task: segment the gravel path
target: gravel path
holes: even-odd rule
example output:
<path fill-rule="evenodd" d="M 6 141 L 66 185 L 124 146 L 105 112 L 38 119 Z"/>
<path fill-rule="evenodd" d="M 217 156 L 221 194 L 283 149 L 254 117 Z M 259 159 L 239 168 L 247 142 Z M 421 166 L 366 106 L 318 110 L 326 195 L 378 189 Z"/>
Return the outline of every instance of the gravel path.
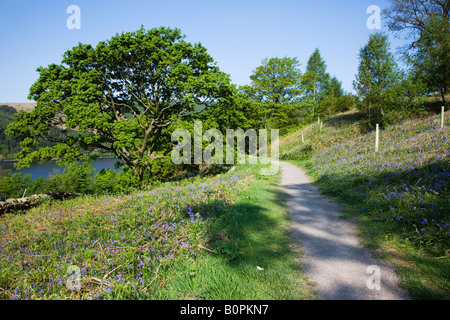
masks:
<path fill-rule="evenodd" d="M 299 239 L 303 250 L 302 265 L 305 273 L 315 285 L 313 289 L 317 292 L 317 298 L 321 300 L 402 300 L 409 299 L 408 295 L 397 286 L 399 282 L 390 265 L 376 260 L 372 257 L 371 252 L 360 245 L 353 225 L 346 219 L 340 218 L 341 211 L 339 206 L 321 193 L 309 180 L 302 170 L 288 162 L 280 162 L 282 173 L 282 178 L 280 186 L 289 195 L 288 204 L 292 222 L 292 234 L 295 239 Z M 379 274 L 379 283 L 375 278 Z"/>

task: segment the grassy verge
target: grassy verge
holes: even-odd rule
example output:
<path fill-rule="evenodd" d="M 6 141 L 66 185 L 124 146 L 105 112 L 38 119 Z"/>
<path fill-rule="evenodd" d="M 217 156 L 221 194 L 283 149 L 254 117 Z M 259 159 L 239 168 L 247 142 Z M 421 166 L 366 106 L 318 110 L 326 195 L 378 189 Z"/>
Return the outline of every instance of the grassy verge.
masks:
<path fill-rule="evenodd" d="M 450 146 L 448 134 L 449 126 L 439 129 L 439 117 L 431 117 L 422 120 L 408 121 L 402 124 L 388 127 L 380 132 L 380 148 L 378 153 L 373 152 L 374 132 L 355 136 L 346 141 L 335 144 L 291 161 L 304 168 L 323 192 L 343 205 L 347 216 L 356 219 L 361 226 L 361 237 L 365 245 L 373 249 L 379 258 L 388 259 L 397 265 L 403 286 L 419 299 L 448 299 L 450 295 L 450 207 L 449 193 L 450 185 Z M 313 145 L 327 138 L 327 131 L 336 136 L 341 130 L 343 136 L 350 136 L 355 126 L 335 127 L 330 126 L 308 143 Z"/>
<path fill-rule="evenodd" d="M 288 231 L 289 220 L 276 187 L 277 177 L 261 177 L 255 167 L 241 166 L 236 171 L 210 179 L 193 179 L 182 182 L 166 184 L 154 190 L 138 192 L 121 196 L 91 196 L 60 202 L 47 203 L 22 214 L 0 216 L 0 299 L 306 299 L 310 297 L 295 259 L 296 255 L 290 245 Z"/>
<path fill-rule="evenodd" d="M 211 233 L 213 237 L 210 241 L 209 249 L 201 260 L 178 270 L 180 275 L 168 286 L 166 291 L 161 292 L 161 298 L 226 299 L 234 300 L 247 299 L 291 299 L 310 299 L 311 295 L 305 284 L 306 278 L 299 273 L 298 254 L 291 244 L 288 231 L 289 223 L 289 218 L 283 203 L 284 196 L 276 186 L 277 176 L 264 178 L 260 176 L 258 180 L 252 183 L 240 193 L 235 203 L 228 211 L 226 227 Z"/>

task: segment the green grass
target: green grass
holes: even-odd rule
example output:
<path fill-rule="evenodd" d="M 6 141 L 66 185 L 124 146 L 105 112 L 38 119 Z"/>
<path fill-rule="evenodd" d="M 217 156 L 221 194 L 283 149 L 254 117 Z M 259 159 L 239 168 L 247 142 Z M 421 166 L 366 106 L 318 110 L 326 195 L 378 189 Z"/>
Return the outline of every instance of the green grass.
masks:
<path fill-rule="evenodd" d="M 327 195 L 338 201 L 345 209 L 345 216 L 353 218 L 359 223 L 362 242 L 374 251 L 379 258 L 389 260 L 396 264 L 403 287 L 409 290 L 414 297 L 421 299 L 448 299 L 450 295 L 450 210 L 449 190 L 450 186 L 450 146 L 448 134 L 449 127 L 448 122 L 443 129 L 439 128 L 439 115 L 387 127 L 380 132 L 380 148 L 378 153 L 374 153 L 374 132 L 358 133 L 358 129 L 365 125 L 363 120 L 354 119 L 350 121 L 331 121 L 320 132 L 316 124 L 304 130 L 314 134 L 303 144 L 292 135 L 284 138 L 287 142 L 281 156 L 306 169 L 318 187 Z M 305 143 L 314 146 L 306 152 L 304 148 Z"/>
<path fill-rule="evenodd" d="M 230 208 L 229 212 L 227 228 L 217 233 L 208 249 L 215 253 L 207 251 L 200 261 L 180 267 L 178 274 L 166 289 L 158 298 L 167 299 L 227 299 L 231 300 L 252 299 L 258 300 L 263 299 L 311 299 L 310 293 L 305 284 L 306 279 L 299 271 L 299 266 L 296 260 L 298 252 L 292 247 L 288 232 L 289 220 L 282 201 L 283 195 L 279 193 L 273 179 L 256 181 L 240 194 L 235 204 Z M 259 271 L 257 267 L 264 269 Z"/>
<path fill-rule="evenodd" d="M 88 196 L 61 202 L 49 202 L 20 214 L 8 214 L 0 217 L 0 299 L 310 299 L 310 294 L 297 262 L 298 249 L 291 246 L 288 230 L 289 218 L 284 206 L 283 199 L 276 186 L 279 176 L 267 177 L 258 175 L 258 166 L 240 166 L 234 172 L 207 179 L 193 179 L 163 185 L 157 189 L 118 196 Z M 78 269 L 79 273 L 69 274 L 70 265 Z M 76 284 L 71 289 L 67 284 Z"/>

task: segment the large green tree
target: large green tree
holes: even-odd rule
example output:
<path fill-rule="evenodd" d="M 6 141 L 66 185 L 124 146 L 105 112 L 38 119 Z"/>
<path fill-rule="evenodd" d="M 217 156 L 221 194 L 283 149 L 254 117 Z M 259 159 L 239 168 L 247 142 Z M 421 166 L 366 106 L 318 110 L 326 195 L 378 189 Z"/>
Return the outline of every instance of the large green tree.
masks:
<path fill-rule="evenodd" d="M 411 41 L 401 49 L 401 51 L 406 61 L 411 67 L 411 71 L 415 76 L 415 82 L 421 82 L 425 84 L 426 88 L 429 93 L 434 93 L 438 92 L 441 96 L 444 105 L 446 105 L 445 94 L 449 91 L 450 81 L 450 0 L 390 0 L 390 6 L 383 11 L 388 28 L 399 36 L 403 35 L 405 39 Z"/>
<path fill-rule="evenodd" d="M 425 27 L 421 33 L 420 37 L 415 43 L 415 49 L 410 51 L 405 54 L 406 60 L 412 68 L 412 72 L 416 81 L 421 80 L 426 86 L 428 93 L 439 93 L 441 97 L 444 107 L 447 104 L 445 96 L 449 91 L 450 85 L 450 21 L 446 18 L 432 15 L 425 21 Z"/>
<path fill-rule="evenodd" d="M 314 117 L 315 107 L 316 103 L 321 101 L 325 96 L 330 84 L 330 76 L 326 70 L 327 67 L 325 62 L 320 53 L 319 49 L 317 47 L 309 58 L 307 62 L 305 75 L 304 76 L 303 81 L 306 91 L 306 97 L 311 100 L 312 106 L 312 114 Z"/>
<path fill-rule="evenodd" d="M 39 78 L 31 87 L 29 98 L 37 102 L 36 108 L 30 113 L 22 112 L 15 116 L 17 121 L 9 125 L 7 132 L 21 139 L 21 151 L 16 155 L 19 169 L 33 162 L 42 162 L 54 158 L 59 158 L 61 163 L 68 163 L 76 159 L 91 159 L 96 151 L 113 153 L 141 179 L 146 169 L 156 159 L 167 156 L 172 148 L 168 127 L 176 122 L 180 117 L 191 118 L 199 105 L 221 107 L 233 93 L 234 87 L 230 84 L 229 76 L 220 71 L 213 59 L 202 45 L 186 42 L 179 29 L 161 27 L 149 30 L 142 28 L 134 32 L 118 34 L 109 40 L 100 42 L 96 47 L 86 44 L 81 44 L 66 52 L 61 63 L 38 68 Z M 61 127 L 65 135 L 62 139 L 52 135 L 51 127 Z M 40 147 L 43 141 L 50 141 L 54 143 L 52 147 Z"/>
<path fill-rule="evenodd" d="M 399 36 L 403 35 L 407 39 L 412 41 L 409 45 L 405 46 L 402 51 L 414 50 L 415 42 L 420 38 L 422 33 L 427 27 L 427 21 L 431 15 L 442 18 L 444 20 L 449 19 L 450 7 L 450 1 L 446 0 L 390 0 L 390 6 L 383 10 L 384 21 L 385 21 L 388 28 Z"/>
<path fill-rule="evenodd" d="M 397 82 L 398 78 L 398 68 L 393 55 L 390 51 L 390 44 L 387 35 L 379 32 L 370 35 L 368 43 L 360 49 L 358 73 L 356 75 L 353 85 L 359 96 L 362 100 L 364 109 L 369 112 L 369 120 L 371 115 L 380 116 L 384 116 L 383 100 L 389 88 Z"/>
<path fill-rule="evenodd" d="M 261 65 L 255 69 L 250 77 L 252 83 L 243 90 L 259 104 L 264 123 L 269 123 L 269 126 L 276 127 L 282 127 L 291 124 L 293 119 L 291 115 L 299 108 L 299 99 L 304 90 L 302 87 L 302 74 L 299 68 L 300 64 L 297 58 L 286 57 L 282 58 L 277 58 L 264 59 Z"/>

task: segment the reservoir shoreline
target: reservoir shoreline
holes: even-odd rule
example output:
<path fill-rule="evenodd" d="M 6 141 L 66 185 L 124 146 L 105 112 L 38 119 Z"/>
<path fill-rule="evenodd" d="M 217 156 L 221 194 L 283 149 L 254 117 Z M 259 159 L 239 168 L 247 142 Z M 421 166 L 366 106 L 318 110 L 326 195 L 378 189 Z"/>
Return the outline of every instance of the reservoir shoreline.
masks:
<path fill-rule="evenodd" d="M 7 170 L 11 170 L 11 174 L 18 173 L 22 173 L 22 175 L 31 174 L 33 181 L 41 177 L 47 178 L 50 174 L 51 175 L 61 174 L 66 166 L 58 166 L 56 163 L 57 160 L 49 160 L 48 162 L 41 164 L 31 164 L 30 167 L 19 170 L 15 169 L 14 163 L 18 161 L 12 160 L 2 160 L 0 163 L 0 169 Z M 99 171 L 103 169 L 112 169 L 119 172 L 123 169 L 121 168 L 115 168 L 115 163 L 121 160 L 117 158 L 111 157 L 103 157 L 91 162 L 93 165 L 95 172 L 95 174 Z M 83 160 L 78 162 L 84 162 Z"/>

